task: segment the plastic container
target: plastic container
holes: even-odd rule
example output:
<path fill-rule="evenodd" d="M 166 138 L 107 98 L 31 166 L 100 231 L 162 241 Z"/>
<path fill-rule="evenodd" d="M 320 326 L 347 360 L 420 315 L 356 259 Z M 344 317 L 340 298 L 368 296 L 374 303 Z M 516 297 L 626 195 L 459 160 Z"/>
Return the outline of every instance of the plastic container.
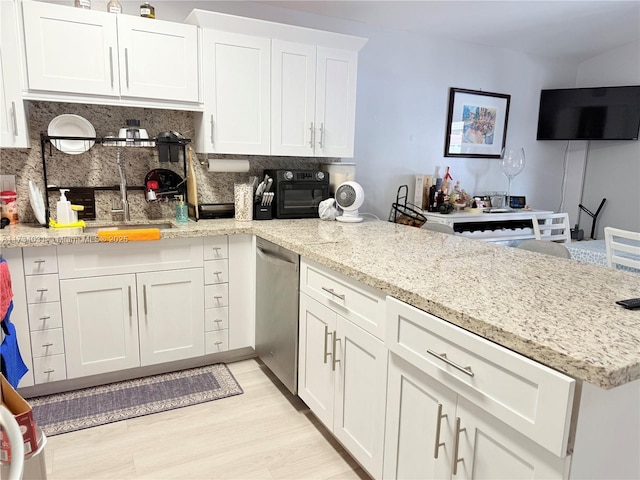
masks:
<path fill-rule="evenodd" d="M 188 206 L 185 204 L 183 195 L 178 195 L 178 203 L 176 206 L 176 221 L 182 223 L 188 222 Z"/>
<path fill-rule="evenodd" d="M 69 191 L 68 189 L 60 189 L 60 198 L 57 204 L 57 215 L 56 219 L 59 224 L 68 224 L 73 223 L 73 219 L 74 215 L 71 209 L 71 203 L 67 199 L 65 193 Z"/>
<path fill-rule="evenodd" d="M 1 213 L 1 218 L 8 218 L 11 224 L 18 224 L 18 216 L 17 195 L 15 191 L 0 191 Z"/>
<path fill-rule="evenodd" d="M 247 183 L 241 184 L 235 183 L 234 188 L 235 219 L 238 221 L 253 221 L 253 190 L 252 185 Z"/>

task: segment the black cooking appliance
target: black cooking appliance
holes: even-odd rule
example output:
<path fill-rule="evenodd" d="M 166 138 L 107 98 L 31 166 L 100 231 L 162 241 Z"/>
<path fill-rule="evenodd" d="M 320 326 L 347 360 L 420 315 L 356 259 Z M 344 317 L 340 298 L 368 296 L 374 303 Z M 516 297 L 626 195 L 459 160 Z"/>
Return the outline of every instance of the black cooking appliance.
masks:
<path fill-rule="evenodd" d="M 268 170 L 264 171 L 273 179 L 272 190 L 275 194 L 274 201 L 274 216 L 281 219 L 294 218 L 318 218 L 318 204 L 329 197 L 329 173 L 317 170 Z"/>

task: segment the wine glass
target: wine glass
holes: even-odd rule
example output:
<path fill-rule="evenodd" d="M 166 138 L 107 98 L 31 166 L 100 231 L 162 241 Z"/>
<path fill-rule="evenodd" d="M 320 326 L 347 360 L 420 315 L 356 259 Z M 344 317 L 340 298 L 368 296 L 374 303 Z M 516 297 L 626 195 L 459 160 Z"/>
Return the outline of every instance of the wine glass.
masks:
<path fill-rule="evenodd" d="M 507 204 L 507 208 L 510 208 L 511 203 L 510 201 L 511 183 L 512 179 L 523 171 L 525 164 L 525 157 L 524 148 L 520 147 L 516 148 L 503 148 L 501 158 L 501 171 L 508 179 Z"/>

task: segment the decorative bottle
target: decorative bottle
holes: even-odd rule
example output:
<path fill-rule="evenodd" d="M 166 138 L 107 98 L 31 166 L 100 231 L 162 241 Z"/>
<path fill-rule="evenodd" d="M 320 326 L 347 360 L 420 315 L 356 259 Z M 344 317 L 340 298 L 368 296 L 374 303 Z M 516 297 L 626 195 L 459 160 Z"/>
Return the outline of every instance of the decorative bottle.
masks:
<path fill-rule="evenodd" d="M 151 18 L 155 18 L 155 8 L 148 2 L 146 2 L 140 6 L 140 16 L 142 17 Z"/>
<path fill-rule="evenodd" d="M 91 0 L 75 0 L 75 4 L 74 2 L 75 7 L 80 8 L 87 9 L 91 9 Z"/>
<path fill-rule="evenodd" d="M 181 223 L 188 222 L 188 206 L 185 204 L 183 195 L 178 195 L 178 202 L 176 206 L 176 221 Z"/>
<path fill-rule="evenodd" d="M 115 13 L 117 14 L 122 13 L 122 6 L 118 0 L 110 0 L 107 5 L 107 11 L 110 13 Z"/>

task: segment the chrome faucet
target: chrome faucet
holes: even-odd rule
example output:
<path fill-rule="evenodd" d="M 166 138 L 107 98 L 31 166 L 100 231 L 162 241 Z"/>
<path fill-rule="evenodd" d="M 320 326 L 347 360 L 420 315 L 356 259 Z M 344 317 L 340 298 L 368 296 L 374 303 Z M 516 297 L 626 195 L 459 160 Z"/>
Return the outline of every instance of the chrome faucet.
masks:
<path fill-rule="evenodd" d="M 116 160 L 120 181 L 120 200 L 118 203 L 115 199 L 113 202 L 111 211 L 112 215 L 121 213 L 123 216 L 123 220 L 128 221 L 130 218 L 129 206 L 127 196 L 127 188 L 125 172 L 125 166 L 122 158 L 120 149 L 117 149 L 116 156 Z"/>

